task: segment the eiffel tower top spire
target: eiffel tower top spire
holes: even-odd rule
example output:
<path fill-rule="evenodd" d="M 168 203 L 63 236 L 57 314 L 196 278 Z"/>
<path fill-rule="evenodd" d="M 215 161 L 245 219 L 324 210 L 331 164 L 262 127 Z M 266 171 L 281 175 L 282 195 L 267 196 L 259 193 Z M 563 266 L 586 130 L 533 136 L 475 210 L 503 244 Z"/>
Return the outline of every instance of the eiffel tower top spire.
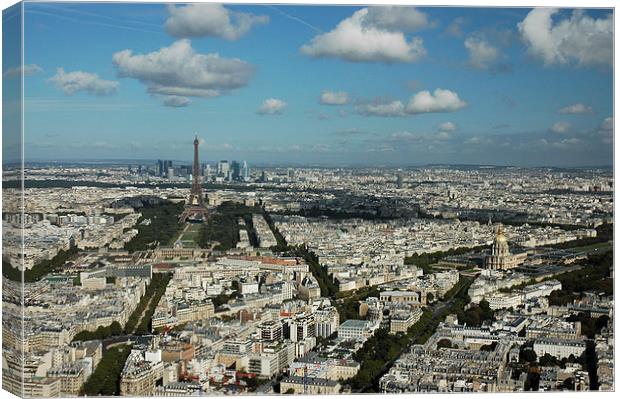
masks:
<path fill-rule="evenodd" d="M 194 147 L 194 160 L 193 164 L 192 185 L 192 195 L 199 195 L 202 199 L 201 181 L 201 177 L 198 150 L 199 146 L 199 142 L 197 134 L 196 134 L 194 142 L 193 141 Z"/>
<path fill-rule="evenodd" d="M 204 198 L 202 190 L 201 174 L 198 151 L 199 145 L 198 135 L 196 134 L 193 142 L 194 148 L 194 156 L 191 191 L 188 199 L 185 205 L 185 209 L 180 217 L 181 222 L 192 221 L 199 221 L 204 222 L 207 218 L 207 210 L 204 204 Z"/>

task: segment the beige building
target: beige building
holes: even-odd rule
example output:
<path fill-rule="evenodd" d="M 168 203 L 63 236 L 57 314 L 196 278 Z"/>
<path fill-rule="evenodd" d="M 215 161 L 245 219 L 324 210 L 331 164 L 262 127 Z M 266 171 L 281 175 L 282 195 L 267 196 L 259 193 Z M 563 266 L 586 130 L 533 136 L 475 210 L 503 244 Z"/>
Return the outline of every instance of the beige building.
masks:
<path fill-rule="evenodd" d="M 407 303 L 418 304 L 422 305 L 426 304 L 426 296 L 423 292 L 415 291 L 384 291 L 380 293 L 379 300 L 384 303 Z"/>
<path fill-rule="evenodd" d="M 407 310 L 395 313 L 394 315 L 390 315 L 390 333 L 394 334 L 399 333 L 406 333 L 410 327 L 420 320 L 422 314 L 422 310 L 418 308 Z"/>
<path fill-rule="evenodd" d="M 310 301 L 319 298 L 321 295 L 321 290 L 319 285 L 315 278 L 311 274 L 307 274 L 299 283 L 297 289 L 298 293 L 298 297 L 304 300 Z"/>
<path fill-rule="evenodd" d="M 154 363 L 145 360 L 141 352 L 137 350 L 133 350 L 129 356 L 121 373 L 120 390 L 120 396 L 153 396 L 155 392 L 155 384 L 157 380 L 163 376 L 163 362 Z"/>
<path fill-rule="evenodd" d="M 80 363 L 76 363 L 51 370 L 48 373 L 48 377 L 60 380 L 60 394 L 65 397 L 72 396 L 77 396 L 79 393 L 81 388 L 86 381 L 88 376 L 84 367 Z"/>
<path fill-rule="evenodd" d="M 340 380 L 346 380 L 355 376 L 359 371 L 361 365 L 357 362 L 352 360 L 338 359 L 334 359 L 332 366 L 329 370 L 328 377 L 329 379 L 337 381 Z"/>
<path fill-rule="evenodd" d="M 2 382 L 2 389 L 15 395 L 21 397 L 61 397 L 61 383 L 60 379 L 51 378 L 45 377 L 41 378 L 33 377 L 28 377 L 22 380 L 22 376 L 14 373 L 8 373 L 3 369 Z"/>
<path fill-rule="evenodd" d="M 298 376 L 290 376 L 283 379 L 280 384 L 280 392 L 283 393 L 291 392 L 295 394 L 309 394 L 313 395 L 318 394 L 336 394 L 340 392 L 340 384 L 336 381 L 319 378 L 306 378 Z"/>

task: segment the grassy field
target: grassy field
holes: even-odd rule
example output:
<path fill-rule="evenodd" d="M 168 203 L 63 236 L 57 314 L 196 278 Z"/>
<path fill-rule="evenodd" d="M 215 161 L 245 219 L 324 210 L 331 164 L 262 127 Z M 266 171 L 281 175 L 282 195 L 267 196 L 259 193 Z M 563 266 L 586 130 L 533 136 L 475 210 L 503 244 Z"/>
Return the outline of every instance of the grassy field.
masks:
<path fill-rule="evenodd" d="M 599 250 L 602 252 L 606 250 L 614 248 L 613 247 L 613 243 L 609 242 L 601 242 L 603 243 L 598 243 L 594 244 L 569 248 L 570 250 L 581 251 L 588 251 Z"/>
<path fill-rule="evenodd" d="M 193 247 L 197 247 L 200 236 L 200 233 L 202 228 L 202 224 L 188 223 L 181 232 L 180 234 L 174 237 L 171 240 L 169 244 L 172 245 L 178 240 L 182 241 L 183 246 L 187 248 Z"/>

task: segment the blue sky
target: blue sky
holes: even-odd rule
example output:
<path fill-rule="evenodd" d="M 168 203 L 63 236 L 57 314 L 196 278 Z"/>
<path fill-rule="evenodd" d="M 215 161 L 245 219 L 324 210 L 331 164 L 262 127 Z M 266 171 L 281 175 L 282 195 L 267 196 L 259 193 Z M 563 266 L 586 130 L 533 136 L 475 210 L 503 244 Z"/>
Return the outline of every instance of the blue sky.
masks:
<path fill-rule="evenodd" d="M 194 132 L 201 136 L 201 156 L 205 159 L 245 159 L 252 163 L 411 165 L 431 163 L 476 163 L 569 166 L 613 164 L 612 52 L 613 26 L 611 11 L 495 8 L 374 8 L 343 6 L 233 6 L 209 5 L 25 3 L 25 138 L 27 159 L 190 159 Z"/>

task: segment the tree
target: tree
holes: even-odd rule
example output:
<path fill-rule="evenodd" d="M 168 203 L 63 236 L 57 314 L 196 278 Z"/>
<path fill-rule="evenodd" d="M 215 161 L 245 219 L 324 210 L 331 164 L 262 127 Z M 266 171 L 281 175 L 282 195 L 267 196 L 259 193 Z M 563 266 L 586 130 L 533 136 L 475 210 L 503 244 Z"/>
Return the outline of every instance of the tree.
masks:
<path fill-rule="evenodd" d="M 494 315 L 494 311 L 490 307 L 488 301 L 483 299 L 479 304 L 473 304 L 470 308 L 465 311 L 462 311 L 457 314 L 458 319 L 460 324 L 466 324 L 469 326 L 480 326 L 485 321 L 489 320 L 493 320 Z"/>
<path fill-rule="evenodd" d="M 204 224 L 199 236 L 199 246 L 206 248 L 209 244 L 217 241 L 219 244 L 214 248 L 217 250 L 227 250 L 236 247 L 239 240 L 239 233 L 240 227 L 238 223 L 238 218 L 241 217 L 245 220 L 249 238 L 252 245 L 257 244 L 256 239 L 256 233 L 252 223 L 252 214 L 256 214 L 262 212 L 259 206 L 250 207 L 230 201 L 227 201 L 218 206 L 217 210 L 210 218 L 208 223 Z"/>
<path fill-rule="evenodd" d="M 602 329 L 607 327 L 610 320 L 610 318 L 606 315 L 602 315 L 596 319 L 595 326 L 597 333 L 601 333 L 600 332 Z"/>
<path fill-rule="evenodd" d="M 575 388 L 574 379 L 569 377 L 563 381 L 561 386 L 563 390 L 569 390 L 573 391 Z"/>
<path fill-rule="evenodd" d="M 112 348 L 104 352 L 102 359 L 95 370 L 90 376 L 81 389 L 81 393 L 90 396 L 117 396 L 120 392 L 120 374 L 127 358 L 131 351 L 131 346 L 122 346 L 124 347 Z"/>
<path fill-rule="evenodd" d="M 148 249 L 156 243 L 168 244 L 184 224 L 179 223 L 178 218 L 183 209 L 183 204 L 176 204 L 165 201 L 164 203 L 148 204 L 143 207 L 139 210 L 142 215 L 139 220 L 138 228 L 138 234 L 125 244 L 124 248 L 130 252 Z M 141 224 L 145 220 L 150 220 L 150 224 Z"/>
<path fill-rule="evenodd" d="M 78 253 L 78 248 L 74 246 L 67 250 L 59 250 L 56 256 L 49 260 L 43 261 L 24 271 L 23 274 L 23 278 L 25 282 L 32 282 L 37 281 L 60 268 L 70 259 Z M 2 272 L 5 277 L 13 281 L 22 282 L 22 272 L 3 259 L 2 266 Z"/>
<path fill-rule="evenodd" d="M 116 321 L 115 321 L 110 325 L 110 329 L 111 335 L 116 336 L 118 336 L 122 334 L 123 330 L 121 324 Z"/>
<path fill-rule="evenodd" d="M 490 344 L 482 345 L 480 348 L 481 351 L 494 351 L 497 346 L 497 341 L 495 341 Z"/>
<path fill-rule="evenodd" d="M 539 364 L 544 367 L 550 367 L 560 365 L 560 363 L 556 357 L 551 355 L 547 353 L 548 354 L 545 354 L 539 358 Z"/>
<path fill-rule="evenodd" d="M 537 357 L 537 356 L 532 347 L 526 346 L 524 346 L 528 344 L 526 343 L 521 347 L 519 355 L 519 362 L 522 363 L 532 363 L 536 361 Z"/>
<path fill-rule="evenodd" d="M 529 368 L 527 376 L 524 387 L 525 391 L 538 391 L 540 379 L 540 373 L 539 373 L 537 368 L 533 367 Z"/>
<path fill-rule="evenodd" d="M 444 348 L 452 348 L 452 343 L 450 339 L 444 338 L 440 340 L 439 340 L 437 344 L 437 349 Z"/>

